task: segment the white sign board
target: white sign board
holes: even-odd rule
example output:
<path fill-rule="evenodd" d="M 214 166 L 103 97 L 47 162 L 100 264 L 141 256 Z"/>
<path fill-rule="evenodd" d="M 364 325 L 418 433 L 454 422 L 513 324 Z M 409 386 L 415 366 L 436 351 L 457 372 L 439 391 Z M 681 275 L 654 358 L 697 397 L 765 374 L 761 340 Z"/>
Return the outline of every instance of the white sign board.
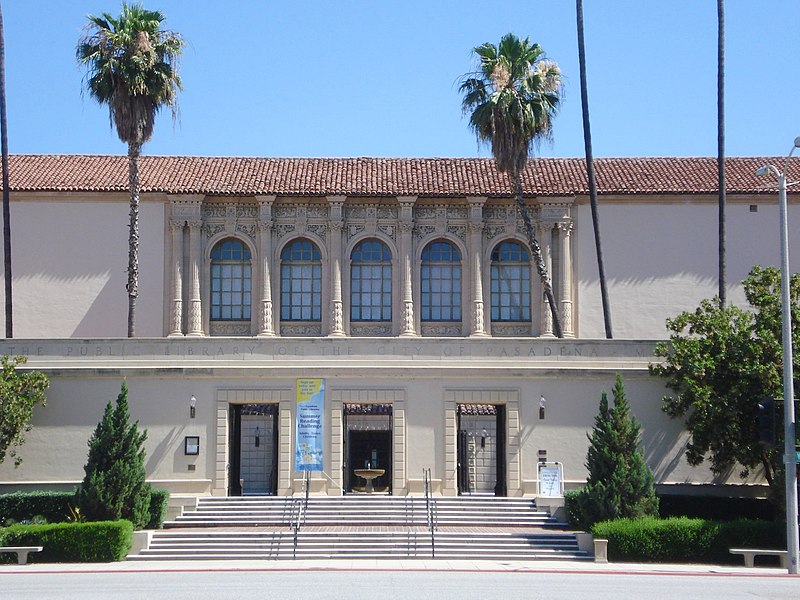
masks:
<path fill-rule="evenodd" d="M 549 463 L 551 464 L 540 463 L 538 466 L 538 496 L 543 497 L 559 497 L 563 496 L 563 465 L 560 463 Z"/>

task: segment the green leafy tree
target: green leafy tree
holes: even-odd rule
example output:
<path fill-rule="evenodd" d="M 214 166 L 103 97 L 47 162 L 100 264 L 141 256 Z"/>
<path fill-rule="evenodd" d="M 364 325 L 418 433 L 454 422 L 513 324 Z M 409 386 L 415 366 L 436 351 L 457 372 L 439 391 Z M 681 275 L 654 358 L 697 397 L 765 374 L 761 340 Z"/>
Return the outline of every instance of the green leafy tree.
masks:
<path fill-rule="evenodd" d="M 89 94 L 101 104 L 108 105 L 110 119 L 121 141 L 128 144 L 129 189 L 130 193 L 128 277 L 126 287 L 129 299 L 128 314 L 128 337 L 135 336 L 135 307 L 138 294 L 138 254 L 139 238 L 138 227 L 140 180 L 139 173 L 139 159 L 143 144 L 151 138 L 156 114 L 164 107 L 171 108 L 174 119 L 177 113 L 177 95 L 183 86 L 176 67 L 185 41 L 177 34 L 160 28 L 165 18 L 161 12 L 147 10 L 138 4 L 129 5 L 123 2 L 121 15 L 115 19 L 108 12 L 98 16 L 89 15 L 86 33 L 79 41 L 77 48 L 77 58 L 87 69 L 86 83 Z"/>
<path fill-rule="evenodd" d="M 760 467 L 777 501 L 783 491 L 779 451 L 767 448 L 758 443 L 757 404 L 766 396 L 782 397 L 782 370 L 780 272 L 775 268 L 754 266 L 743 283 L 750 310 L 720 305 L 718 299 L 704 300 L 694 312 L 684 312 L 667 322 L 671 340 L 657 344 L 655 355 L 664 359 L 663 363 L 650 365 L 650 372 L 666 379 L 666 385 L 673 393 L 664 397 L 662 409 L 673 418 L 684 418 L 691 437 L 686 450 L 687 462 L 697 466 L 709 458 L 712 471 L 720 475 L 738 466 L 741 476 L 748 476 L 753 468 Z M 800 276 L 793 275 L 790 282 L 795 373 L 798 367 L 798 299 L 800 295 Z M 779 428 L 778 435 L 781 440 L 783 432 Z"/>
<path fill-rule="evenodd" d="M 49 385 L 49 381 L 43 373 L 36 371 L 18 371 L 16 368 L 28 362 L 25 356 L 10 357 L 5 354 L 0 360 L 2 375 L 0 379 L 0 464 L 8 457 L 13 458 L 15 468 L 23 461 L 16 451 L 24 442 L 24 434 L 32 428 L 30 422 L 35 404 L 46 405 L 45 391 Z"/>
<path fill-rule="evenodd" d="M 599 410 L 592 433 L 588 436 L 590 441 L 586 465 L 589 474 L 586 486 L 579 493 L 577 502 L 581 516 L 581 525 L 588 528 L 596 522 L 615 518 L 633 518 L 658 515 L 658 499 L 655 493 L 652 473 L 645 461 L 639 445 L 640 424 L 632 415 L 624 390 L 622 378 L 618 374 L 613 391 L 614 406 L 610 408 L 605 390 L 601 396 Z"/>
<path fill-rule="evenodd" d="M 485 43 L 473 49 L 478 61 L 477 69 L 463 78 L 460 89 L 463 95 L 462 108 L 464 114 L 469 114 L 469 123 L 479 142 L 489 144 L 498 170 L 509 175 L 519 211 L 525 227 L 534 262 L 552 315 L 554 332 L 557 337 L 562 337 L 560 321 L 550 279 L 523 196 L 522 173 L 527 164 L 529 154 L 537 143 L 552 136 L 552 123 L 560 103 L 562 91 L 561 71 L 556 63 L 547 59 L 542 48 L 527 38 L 521 39 L 510 33 L 503 37 L 498 45 Z"/>
<path fill-rule="evenodd" d="M 127 383 L 123 381 L 120 393 L 115 404 L 107 403 L 103 417 L 88 442 L 89 450 L 87 462 L 84 468 L 85 476 L 77 497 L 77 501 L 81 511 L 89 520 L 107 520 L 128 519 L 138 528 L 144 527 L 149 519 L 150 486 L 146 483 L 144 442 L 147 436 L 147 431 L 139 432 L 138 421 L 130 423 Z"/>

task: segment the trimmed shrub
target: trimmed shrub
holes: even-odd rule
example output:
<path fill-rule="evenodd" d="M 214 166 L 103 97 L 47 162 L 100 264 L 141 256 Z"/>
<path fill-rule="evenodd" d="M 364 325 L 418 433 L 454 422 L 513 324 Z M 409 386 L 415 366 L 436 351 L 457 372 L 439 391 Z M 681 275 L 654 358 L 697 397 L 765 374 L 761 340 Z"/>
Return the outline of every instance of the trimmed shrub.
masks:
<path fill-rule="evenodd" d="M 17 525 L 0 530 L 0 545 L 9 546 L 23 546 L 32 545 L 43 546 L 43 552 L 29 554 L 29 562 L 111 562 L 123 560 L 132 546 L 133 526 L 128 520 L 85 523 L 62 523 L 43 525 Z M 12 562 L 16 560 L 16 554 L 4 553 L 2 562 Z"/>
<path fill-rule="evenodd" d="M 50 523 L 64 522 L 68 519 L 70 505 L 74 505 L 74 492 L 36 491 L 34 492 L 18 492 L 0 495 L 0 525 L 12 522 L 30 521 L 35 516 L 39 515 L 43 517 Z"/>
<path fill-rule="evenodd" d="M 580 498 L 583 488 L 579 489 L 568 490 L 564 492 L 565 507 L 568 523 L 575 529 L 586 530 L 587 528 L 583 522 L 580 503 Z"/>
<path fill-rule="evenodd" d="M 160 529 L 166 516 L 169 498 L 169 493 L 167 490 L 151 488 L 150 492 L 149 513 L 149 521 L 146 526 L 147 529 Z"/>
<path fill-rule="evenodd" d="M 698 519 L 680 518 L 661 519 L 650 517 L 635 519 L 622 519 L 597 523 L 592 528 L 593 537 L 608 539 L 608 558 L 613 561 L 713 563 L 734 563 L 736 558 L 728 552 L 730 547 L 785 548 L 785 536 L 780 533 L 781 525 L 773 522 L 744 520 L 729 522 L 721 522 Z"/>
<path fill-rule="evenodd" d="M 659 496 L 659 513 L 662 518 L 676 517 L 681 516 L 722 521 L 730 521 L 741 519 L 774 520 L 776 516 L 774 504 L 767 499 L 753 498 L 739 498 L 668 494 Z"/>

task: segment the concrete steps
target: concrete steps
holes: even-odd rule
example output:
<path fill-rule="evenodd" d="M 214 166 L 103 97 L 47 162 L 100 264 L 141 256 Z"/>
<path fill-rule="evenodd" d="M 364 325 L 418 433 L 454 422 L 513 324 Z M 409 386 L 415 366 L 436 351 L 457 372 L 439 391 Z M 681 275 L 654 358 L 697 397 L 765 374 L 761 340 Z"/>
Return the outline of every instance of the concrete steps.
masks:
<path fill-rule="evenodd" d="M 520 560 L 587 560 L 590 556 L 579 549 L 575 534 L 558 530 L 562 525 L 545 512 L 536 510 L 535 503 L 527 499 L 467 497 L 434 499 L 437 526 L 431 539 L 424 498 L 377 496 L 349 496 L 341 498 L 313 497 L 309 499 L 303 523 L 295 539 L 293 524 L 299 504 L 299 499 L 246 497 L 226 498 L 199 498 L 196 510 L 186 512 L 154 533 L 149 547 L 127 560 L 218 560 L 368 558 L 416 558 Z"/>

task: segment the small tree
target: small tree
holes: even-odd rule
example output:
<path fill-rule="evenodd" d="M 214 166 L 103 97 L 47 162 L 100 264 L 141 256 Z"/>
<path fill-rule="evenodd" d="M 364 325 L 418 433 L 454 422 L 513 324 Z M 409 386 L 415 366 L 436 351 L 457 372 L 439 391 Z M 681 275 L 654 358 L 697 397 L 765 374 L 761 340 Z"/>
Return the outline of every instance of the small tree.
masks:
<path fill-rule="evenodd" d="M 128 519 L 138 528 L 145 526 L 149 519 L 148 511 L 151 487 L 147 484 L 144 462 L 145 452 L 143 446 L 148 432 L 139 432 L 138 421 L 131 424 L 127 396 L 128 392 L 127 383 L 123 381 L 116 405 L 107 404 L 103 417 L 88 442 L 89 450 L 84 479 L 77 500 L 83 514 L 90 520 L 107 520 Z"/>
<path fill-rule="evenodd" d="M 658 502 L 653 483 L 653 475 L 646 463 L 642 451 L 638 448 L 640 428 L 638 421 L 631 415 L 630 406 L 626 398 L 621 376 L 617 375 L 613 392 L 615 405 L 610 409 L 606 392 L 602 392 L 599 410 L 592 433 L 588 436 L 591 443 L 587 455 L 586 466 L 589 472 L 586 487 L 581 490 L 578 496 L 578 505 L 582 520 L 581 525 L 588 528 L 597 521 L 619 518 L 633 518 L 658 514 Z"/>
<path fill-rule="evenodd" d="M 26 363 L 28 358 L 21 356 L 11 358 L 5 354 L 0 361 L 2 372 L 0 376 L 0 463 L 4 462 L 7 455 L 14 459 L 15 468 L 23 461 L 16 449 L 24 443 L 24 433 L 32 428 L 30 422 L 35 404 L 46 405 L 45 391 L 49 385 L 49 381 L 43 373 L 36 371 L 17 371 L 17 367 Z"/>

